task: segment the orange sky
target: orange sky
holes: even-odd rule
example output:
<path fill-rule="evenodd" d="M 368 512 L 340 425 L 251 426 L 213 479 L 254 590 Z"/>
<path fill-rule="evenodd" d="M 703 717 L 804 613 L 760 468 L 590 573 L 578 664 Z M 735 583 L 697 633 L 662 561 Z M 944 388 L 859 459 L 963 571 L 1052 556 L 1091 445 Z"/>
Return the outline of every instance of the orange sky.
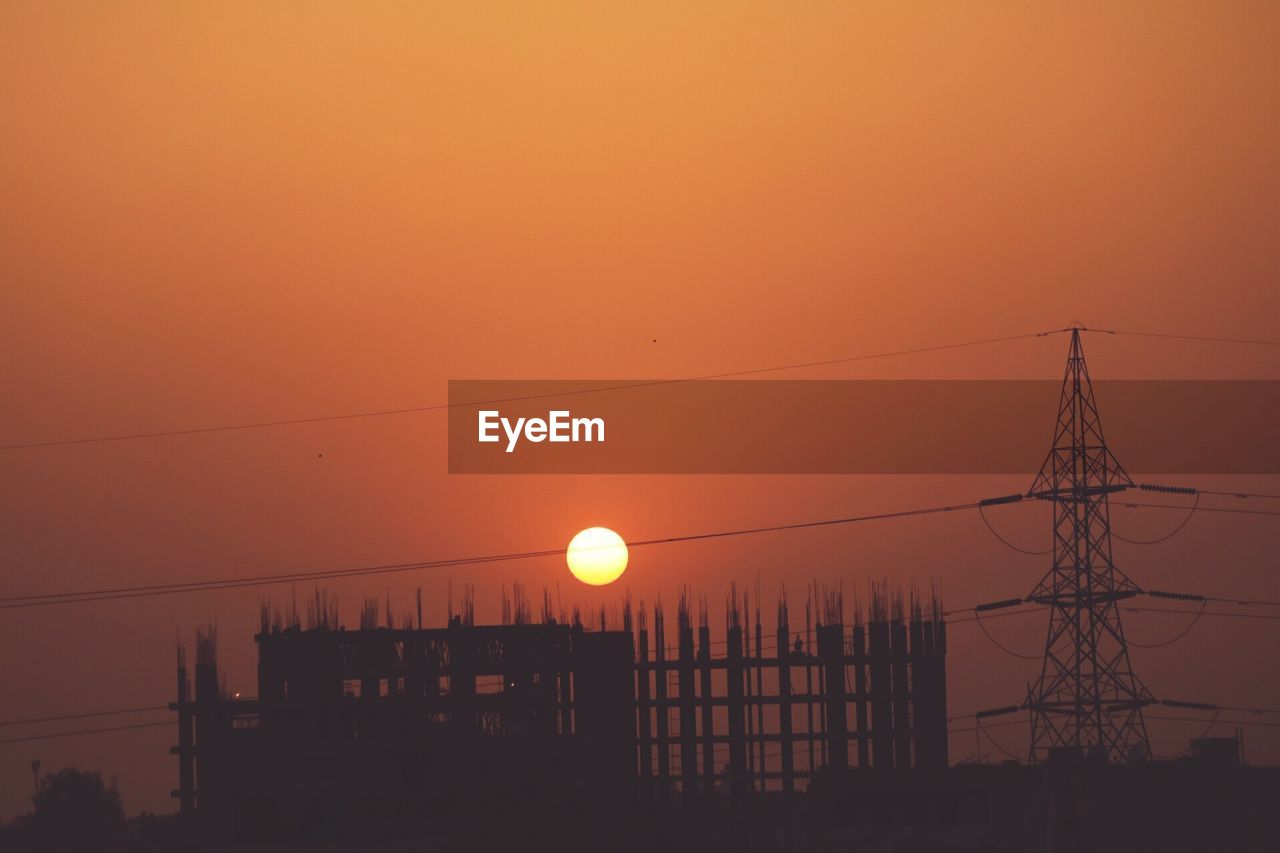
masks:
<path fill-rule="evenodd" d="M 7 3 L 0 12 L 0 443 L 442 403 L 448 378 L 668 378 L 1057 328 L 1075 320 L 1114 328 L 1280 338 L 1280 101 L 1280 7 L 1270 3 L 1112 3 L 1104 12 L 1008 4 L 637 4 L 628 10 L 518 4 L 423 11 L 418 3 L 346 10 L 271 3 L 269 7 Z M 1026 486 L 993 478 L 448 478 L 442 413 L 242 433 L 0 454 L 0 587 L 5 595 L 553 547 L 593 523 L 640 538 L 970 499 Z M 174 634 L 216 617 L 232 683 L 252 689 L 256 590 L 3 613 L 1 719 L 160 703 L 170 699 Z M 809 578 L 941 580 L 950 604 L 1025 593 L 1045 566 L 1004 550 L 970 517 L 637 552 L 625 579 L 646 598 L 688 579 L 717 600 L 733 579 L 800 587 Z M 1124 568 L 1145 584 L 1275 598 L 1280 525 L 1245 517 L 1198 518 L 1172 545 L 1117 550 Z M 1280 662 L 1273 629 L 1219 619 L 1177 646 L 1134 656 L 1156 695 L 1280 706 L 1280 687 L 1221 660 L 1234 654 L 1273 674 Z M 128 809 L 170 810 L 172 731 L 155 730 L 0 746 L 0 820 L 26 809 L 30 758 L 118 773 Z M 1280 378 L 1274 350 L 1094 338 L 1085 343 L 1096 376 Z M 1049 377 L 1061 373 L 1062 338 L 808 372 L 819 377 Z M 1035 665 L 1005 657 L 957 626 L 950 665 L 953 713 L 1019 701 Z M 501 582 L 554 583 L 585 604 L 607 595 L 574 586 L 560 561 L 473 569 L 481 618 L 497 618 Z M 445 576 L 336 583 L 348 614 L 366 592 L 409 604 L 417 582 L 440 617 Z M 1280 738 L 1250 730 L 1246 752 L 1280 762 Z M 1034 652 L 1041 625 L 1007 626 L 1003 639 Z M 1134 639 L 1166 637 L 1171 624 L 1134 618 Z M 1157 728 L 1157 751 L 1179 749 L 1191 731 Z M 1160 533 L 1164 517 L 1130 516 L 1134 536 Z"/>

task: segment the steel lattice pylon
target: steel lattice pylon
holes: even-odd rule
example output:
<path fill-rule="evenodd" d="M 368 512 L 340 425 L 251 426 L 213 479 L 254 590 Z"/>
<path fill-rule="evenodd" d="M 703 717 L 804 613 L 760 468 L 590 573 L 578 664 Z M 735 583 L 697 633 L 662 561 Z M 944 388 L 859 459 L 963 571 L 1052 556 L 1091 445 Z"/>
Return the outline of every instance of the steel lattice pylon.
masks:
<path fill-rule="evenodd" d="M 1103 753 L 1112 762 L 1151 754 L 1142 710 L 1153 698 L 1132 670 L 1117 602 L 1142 593 L 1140 588 L 1113 564 L 1108 496 L 1134 484 L 1106 445 L 1081 344 L 1080 329 L 1073 327 L 1053 446 L 1028 495 L 1054 502 L 1052 567 L 1026 600 L 1050 607 L 1050 616 L 1041 673 L 1029 689 L 1025 706 L 1031 713 L 1030 761 L 1042 760 L 1052 747 L 1073 747 L 1087 754 Z"/>

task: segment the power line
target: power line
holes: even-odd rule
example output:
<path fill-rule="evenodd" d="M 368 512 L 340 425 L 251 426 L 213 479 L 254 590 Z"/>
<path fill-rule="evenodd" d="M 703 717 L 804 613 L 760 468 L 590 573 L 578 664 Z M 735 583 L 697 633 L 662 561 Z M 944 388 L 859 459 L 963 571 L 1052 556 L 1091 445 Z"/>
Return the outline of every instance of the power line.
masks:
<path fill-rule="evenodd" d="M 998 750 L 1006 756 L 1016 761 L 1020 760 L 1020 757 L 1007 749 L 996 740 L 989 732 L 985 731 L 983 721 L 980 719 L 976 721 L 975 725 L 980 735 L 986 735 L 988 741 Z"/>
<path fill-rule="evenodd" d="M 31 735 L 0 739 L 0 745 L 86 735 L 146 729 L 174 725 L 174 720 L 160 721 L 41 734 Z M 1023 718 L 998 722 L 985 722 L 969 727 L 948 729 L 948 734 L 958 734 L 982 729 L 1027 724 Z M 1280 727 L 1280 723 L 1260 720 L 1216 720 L 1220 724 L 1229 725 L 1271 727 Z M 1151 720 L 1182 722 L 1205 722 L 1204 718 L 1144 714 L 1144 718 Z M 1220 710 L 1229 710 L 1252 713 L 1274 713 L 1268 709 L 1223 708 Z M 950 719 L 963 719 L 974 715 L 956 715 Z"/>
<path fill-rule="evenodd" d="M 169 584 L 159 584 L 0 598 L 0 609 L 9 609 L 227 589 L 295 582 L 301 580 L 319 580 L 401 572 L 464 565 L 473 565 L 560 555 L 564 553 L 563 547 L 558 548 L 449 559 L 308 572 L 288 573 Z M 977 508 L 978 503 L 968 503 L 778 525 L 719 531 L 643 540 L 628 543 L 629 548 L 643 547 L 849 524 L 929 515 Z"/>
<path fill-rule="evenodd" d="M 987 620 L 1006 616 L 1025 615 L 1041 612 L 1048 607 L 1017 599 L 1010 600 L 994 604 L 946 610 L 942 614 L 946 619 L 949 626 L 978 620 L 978 610 L 983 611 L 981 618 Z M 1226 603 L 1241 606 L 1280 606 L 1280 601 L 1217 597 L 1165 592 L 1156 590 L 1147 590 L 1145 594 L 1155 597 L 1200 602 Z M 1196 610 L 1129 605 L 1117 605 L 1130 612 L 1146 612 L 1180 614 L 1195 616 L 1200 612 Z M 1202 615 L 1280 620 L 1280 614 L 1234 613 L 1222 611 L 1208 611 Z M 950 618 L 960 613 L 971 613 L 975 615 L 962 618 Z M 1019 609 L 1001 609 L 1024 604 L 1028 605 Z"/>
<path fill-rule="evenodd" d="M 167 437 L 175 437 L 321 423 L 430 412 L 458 407 L 518 401 L 656 386 L 686 382 L 733 378 L 943 351 L 1042 337 L 1067 332 L 1070 328 L 1043 332 L 1014 335 L 908 349 L 692 376 L 666 380 L 657 380 L 479 401 L 434 404 L 329 415 L 248 422 L 182 429 L 162 430 L 44 441 L 20 442 L 0 445 L 0 452 L 5 451 L 59 447 Z M 1226 343 L 1280 346 L 1280 341 L 1272 341 L 1095 329 L 1083 329 L 1104 334 Z"/>
<path fill-rule="evenodd" d="M 1256 720 L 1242 720 L 1218 719 L 1217 722 L 1221 724 L 1228 725 L 1272 727 L 1280 727 L 1280 722 L 1272 722 Z M 1144 718 L 1153 720 L 1179 722 L 1203 722 L 1205 718 L 1171 716 L 1161 715 L 1153 715 L 1143 714 Z"/>
<path fill-rule="evenodd" d="M 1192 740 L 1189 739 L 1187 747 L 1174 753 L 1159 755 L 1152 753 L 1151 757 L 1157 760 L 1169 760 L 1181 757 L 1190 752 Z M 1201 739 L 1207 737 L 1209 733 L 1218 722 L 1220 713 L 1220 709 L 1215 709 L 1213 715 L 1206 724 L 1202 732 L 1198 735 L 1196 739 Z"/>
<path fill-rule="evenodd" d="M 91 729 L 76 730 L 56 733 L 42 734 L 0 739 L 0 744 L 10 744 L 75 736 L 151 728 L 162 726 L 174 726 L 174 720 L 161 721 Z"/>
<path fill-rule="evenodd" d="M 918 354 L 966 348 L 1038 337 L 1037 332 L 979 340 L 789 364 L 716 373 L 662 380 L 654 380 L 485 400 L 435 404 L 341 414 L 228 424 L 184 429 L 163 430 L 57 440 L 15 443 L 0 445 L 0 451 L 21 450 L 226 432 L 420 413 L 456 408 L 658 386 L 697 381 L 734 378 Z"/>
<path fill-rule="evenodd" d="M 1218 603 L 1229 603 L 1244 606 L 1258 605 L 1261 606 L 1280 606 L 1280 601 L 1238 599 L 1214 597 L 1205 597 L 1206 601 Z"/>
<path fill-rule="evenodd" d="M 1152 597 L 1180 601 L 1203 601 L 1234 604 L 1241 606 L 1268 606 L 1275 607 L 1280 606 L 1280 601 L 1272 600 L 1262 600 L 1227 597 L 1216 597 L 1190 593 L 1174 592 L 1162 590 L 1148 589 L 1145 593 Z"/>
<path fill-rule="evenodd" d="M 149 706 L 69 714 L 16 720 L 0 721 L 0 727 L 14 726 L 79 719 L 136 713 L 167 710 L 167 705 Z"/>
<path fill-rule="evenodd" d="M 1200 494 L 1231 497 L 1243 499 L 1254 498 L 1280 500 L 1280 494 L 1255 493 L 1228 491 L 1202 490 L 1197 490 Z"/>
<path fill-rule="evenodd" d="M 1206 616 L 1232 618 L 1246 618 L 1270 621 L 1280 621 L 1280 614 L 1238 613 L 1222 611 L 1194 610 L 1127 605 L 1116 605 L 1126 612 L 1137 612 L 1185 615 L 1195 617 Z M 980 619 L 987 620 L 1009 616 L 1026 615 L 1042 612 L 1048 605 L 1038 605 L 1015 610 L 1010 610 L 998 613 L 984 613 Z M 948 626 L 978 621 L 979 617 L 975 614 L 974 616 L 947 620 Z M 944 616 L 954 613 L 971 612 L 972 608 L 948 611 Z"/>
<path fill-rule="evenodd" d="M 1033 550 L 1024 548 L 1015 544 L 1000 534 L 991 523 L 985 514 L 985 506 L 979 505 L 979 513 L 981 518 L 987 528 L 997 540 L 1009 548 L 1022 554 L 1034 556 L 1041 556 L 1052 553 L 1052 548 L 1041 550 Z"/>
<path fill-rule="evenodd" d="M 1242 712 L 1256 714 L 1280 714 L 1280 708 L 1254 708 L 1226 706 L 1219 706 L 1220 710 L 1236 712 Z"/>
<path fill-rule="evenodd" d="M 1136 647 L 1147 649 L 1161 648 L 1170 645 L 1186 636 L 1195 626 L 1204 614 L 1207 606 L 1207 601 L 1202 601 L 1200 609 L 1196 612 L 1188 624 L 1180 631 L 1170 638 L 1159 643 L 1150 644 L 1146 644 L 1134 641 L 1130 638 L 1129 643 Z"/>
<path fill-rule="evenodd" d="M 1030 721 L 1026 718 L 1020 717 L 1013 719 L 997 722 L 983 721 L 979 724 L 972 726 L 948 729 L 948 734 L 959 734 L 982 729 L 1022 725 L 1027 725 Z M 1202 717 L 1173 716 L 1143 713 L 1144 719 L 1161 721 L 1202 723 L 1209 721 Z M 1275 722 L 1259 720 L 1246 720 L 1216 719 L 1219 724 L 1229 725 L 1271 727 L 1280 727 L 1280 722 Z M 949 719 L 962 719 L 974 716 L 970 714 L 957 716 Z M 1230 710 L 1223 708 L 1219 710 Z"/>
<path fill-rule="evenodd" d="M 458 558 L 365 566 L 361 567 L 163 584 L 159 584 L 4 597 L 0 599 L 0 610 L 164 595 L 203 591 L 210 591 L 315 580 L 323 580 L 530 559 L 561 555 L 563 547 Z M 928 515 L 979 508 L 981 501 L 960 504 L 769 526 L 710 532 L 629 542 L 628 547 L 642 547 L 848 524 Z M 1280 516 L 1280 511 L 1201 507 L 1201 511 L 1228 512 Z M 1122 506 L 1164 509 L 1184 509 L 1160 504 L 1126 503 Z"/>
<path fill-rule="evenodd" d="M 1249 613 L 1234 613 L 1222 611 L 1203 611 L 1201 615 L 1206 616 L 1233 618 L 1244 618 L 1274 621 L 1280 621 L 1280 615 Z M 1126 606 L 1120 605 L 1121 609 L 1132 612 L 1170 613 L 1175 614 L 1196 615 L 1196 612 L 1183 609 L 1146 607 L 1140 606 Z"/>
<path fill-rule="evenodd" d="M 1204 616 L 1241 617 L 1280 621 L 1280 615 L 1232 613 L 1206 610 L 1209 600 L 1228 601 L 1246 605 L 1250 603 L 1267 604 L 1269 602 L 1247 602 L 1242 600 L 1216 599 L 1201 596 L 1196 598 L 1202 603 L 1198 611 L 1190 611 L 1181 609 L 1134 606 L 1121 606 L 1120 609 L 1130 612 L 1146 612 L 1170 614 L 1184 614 L 1192 616 L 1190 622 L 1169 639 L 1156 643 L 1148 644 L 1129 640 L 1130 644 L 1143 649 L 1153 649 L 1165 647 L 1185 637 Z M 979 607 L 949 611 L 943 615 L 948 616 L 953 613 L 972 612 L 973 616 L 960 619 L 948 620 L 949 625 L 974 621 L 986 639 L 1003 652 L 1014 657 L 1026 659 L 1038 659 L 1038 657 L 1017 652 L 996 639 L 983 624 L 983 618 L 997 618 L 1002 616 L 1023 615 L 1042 611 L 1045 606 L 1036 606 L 1015 610 L 1006 610 L 983 616 L 983 608 Z M 999 604 L 1012 604 L 1019 601 L 1015 599 Z"/>
<path fill-rule="evenodd" d="M 1280 341 L 1191 335 L 1117 330 L 1094 329 L 1086 331 L 1091 331 L 1120 336 L 1153 338 L 1202 342 L 1239 344 L 1280 347 Z"/>
<path fill-rule="evenodd" d="M 31 718 L 0 722 L 0 727 L 12 726 L 146 712 L 168 710 L 168 705 L 154 705 Z M 69 736 L 111 732 L 173 724 L 167 721 L 19 737 L 0 740 L 0 744 Z M 970 617 L 947 620 L 949 625 L 973 621 L 981 623 L 981 619 L 990 619 L 1041 612 L 1045 609 L 1042 605 L 1025 608 L 988 613 L 980 617 L 973 607 L 945 611 L 944 618 L 959 613 L 975 613 Z M 1241 615 L 1267 619 L 1280 619 L 1280 616 L 1246 614 L 1210 613 L 1162 608 L 1128 607 L 1127 610 L 1135 611 L 1193 615 L 1198 619 L 1200 615 Z M 1238 706 L 1219 706 L 1217 710 L 1258 715 L 1269 714 L 1280 714 L 1280 708 L 1257 708 Z M 1020 719 L 996 723 L 988 722 L 983 723 L 985 728 L 1022 724 L 1024 720 Z M 948 722 L 976 717 L 976 712 L 949 716 Z M 1205 600 L 1231 601 L 1244 604 L 1267 603 L 1236 599 L 1218 599 L 1206 598 Z M 1241 725 L 1280 725 L 1255 721 L 1237 721 Z M 1147 714 L 1147 719 L 1194 720 L 1180 717 L 1167 718 Z M 974 731 L 977 726 L 963 729 L 949 729 L 950 733 Z M 713 641 L 712 645 L 723 645 L 725 641 Z M 769 643 L 766 648 L 774 648 L 777 643 Z"/>
<path fill-rule="evenodd" d="M 1201 492 L 1197 491 L 1195 495 L 1193 504 L 1189 509 L 1186 516 L 1174 527 L 1167 533 L 1159 537 L 1151 539 L 1129 539 L 1112 530 L 1112 536 L 1125 543 L 1145 546 L 1162 543 L 1170 539 L 1184 529 L 1199 508 Z"/>
<path fill-rule="evenodd" d="M 1011 616 L 1032 614 L 1042 612 L 1046 606 L 1037 605 L 1023 609 L 1011 610 L 995 613 L 986 613 L 982 618 L 987 620 Z M 979 617 L 974 608 L 966 608 L 944 612 L 943 616 L 948 617 L 952 614 L 969 612 L 975 615 L 956 619 L 947 618 L 947 626 L 978 621 Z"/>
<path fill-rule="evenodd" d="M 1014 657 L 1025 659 L 1039 660 L 1041 655 L 1029 655 L 1021 653 L 1009 648 L 999 641 L 987 630 L 982 621 L 981 612 L 975 610 L 974 619 L 981 631 L 988 640 L 1000 650 Z"/>
<path fill-rule="evenodd" d="M 1139 488 L 1149 491 L 1164 491 L 1171 489 L 1193 494 L 1195 499 L 1190 507 L 1124 501 L 1117 498 L 1115 505 L 1124 508 L 1150 508 L 1171 510 L 1176 509 L 1187 511 L 1186 516 L 1167 533 L 1157 538 L 1144 540 L 1126 538 L 1113 530 L 1111 535 L 1125 543 L 1139 545 L 1152 545 L 1164 542 L 1183 530 L 1198 511 L 1274 516 L 1280 515 L 1280 511 L 1200 506 L 1201 495 L 1217 495 L 1243 499 L 1252 498 L 1280 499 L 1280 495 L 1202 490 L 1189 487 L 1153 487 L 1144 485 Z M 1052 549 L 1034 550 L 1017 545 L 998 532 L 985 513 L 985 507 L 1014 503 L 1022 503 L 1027 496 L 1011 495 L 1004 499 L 993 499 L 980 502 L 979 511 L 981 519 L 988 530 L 999 542 L 1012 550 L 1026 555 L 1040 556 L 1052 553 Z"/>
<path fill-rule="evenodd" d="M 1280 516 L 1280 511 L 1262 510 L 1237 508 L 1199 506 L 1195 511 L 1200 512 L 1210 512 L 1272 516 Z M 1150 508 L 1186 511 L 1188 507 L 1162 504 L 1140 503 L 1119 500 L 1113 505 L 1126 508 Z"/>

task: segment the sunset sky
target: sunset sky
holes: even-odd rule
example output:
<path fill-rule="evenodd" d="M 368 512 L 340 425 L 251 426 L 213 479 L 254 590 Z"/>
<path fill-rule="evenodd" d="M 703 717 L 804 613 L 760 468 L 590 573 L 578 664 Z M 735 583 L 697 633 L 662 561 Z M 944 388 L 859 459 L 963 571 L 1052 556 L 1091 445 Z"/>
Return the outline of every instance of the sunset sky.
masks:
<path fill-rule="evenodd" d="M 449 379 L 594 379 L 691 376 L 1034 332 L 1079 321 L 1104 328 L 1280 340 L 1280 4 L 1263 2 L 1074 4 L 962 3 L 439 4 L 174 4 L 6 2 L 0 12 L 0 445 L 443 404 Z M 638 539 L 934 505 L 1026 489 L 1029 480 L 991 477 L 449 477 L 443 411 L 328 423 L 112 443 L 0 451 L 0 596 L 413 561 L 556 547 L 597 524 Z M 0 612 L 0 721 L 160 704 L 174 698 L 174 641 L 215 620 L 231 689 L 255 690 L 254 629 L 261 597 L 289 600 L 288 586 Z M 1004 549 L 972 515 L 635 550 L 623 581 L 636 598 L 672 597 L 683 582 L 719 602 L 732 580 L 798 592 L 812 578 L 862 591 L 873 577 L 941 587 L 954 607 L 1028 593 L 1048 563 Z M 1117 544 L 1117 562 L 1142 585 L 1269 600 L 1280 596 L 1276 518 L 1198 515 L 1177 539 L 1146 548 Z M 1180 644 L 1134 654 L 1135 667 L 1156 696 L 1280 708 L 1280 646 L 1274 621 L 1207 618 Z M 29 809 L 32 758 L 118 775 L 127 812 L 173 810 L 175 727 L 0 745 L 0 821 Z M 587 588 L 554 559 L 333 582 L 350 625 L 365 594 L 409 610 L 421 585 L 428 619 L 443 621 L 447 584 L 475 583 L 479 620 L 497 620 L 502 584 L 550 585 L 583 606 L 619 600 L 620 587 Z M 1095 378 L 1280 378 L 1280 349 L 1098 336 L 1084 342 Z M 1059 337 L 787 373 L 788 378 L 1052 378 L 1060 375 L 1068 341 Z M 1039 664 L 1004 656 L 971 627 L 954 627 L 948 667 L 951 713 L 1019 703 Z M 1000 515 L 1009 536 L 1041 548 L 1049 535 L 1045 507 L 1012 507 Z M 1024 616 L 992 624 L 1003 643 L 1037 654 L 1045 622 Z M 1178 514 L 1116 509 L 1116 528 L 1137 538 L 1160 535 Z M 1154 643 L 1179 630 L 1182 617 L 1126 615 L 1132 639 Z M 1247 758 L 1280 763 L 1280 729 L 1249 729 Z M 1151 724 L 1157 753 L 1180 750 L 1199 726 Z M 1192 485 L 1280 492 L 1280 478 L 1197 478 Z M 1025 729 L 997 730 L 1003 746 L 1025 753 Z M 58 728 L 0 727 L 0 740 Z M 952 739 L 955 760 L 975 751 L 967 734 Z M 157 713 L 105 720 L 103 726 L 167 718 Z M 1043 412 L 1046 450 L 1055 412 Z"/>

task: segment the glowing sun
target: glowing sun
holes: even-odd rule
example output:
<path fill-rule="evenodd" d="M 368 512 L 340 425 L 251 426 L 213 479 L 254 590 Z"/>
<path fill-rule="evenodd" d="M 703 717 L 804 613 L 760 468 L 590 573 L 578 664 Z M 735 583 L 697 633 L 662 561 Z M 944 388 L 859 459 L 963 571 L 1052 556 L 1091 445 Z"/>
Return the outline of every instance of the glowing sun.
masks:
<path fill-rule="evenodd" d="M 622 537 L 612 530 L 602 527 L 592 527 L 583 530 L 573 537 L 566 552 L 568 566 L 573 575 L 582 582 L 592 585 L 605 585 L 614 581 L 624 573 L 628 562 L 628 549 Z"/>

